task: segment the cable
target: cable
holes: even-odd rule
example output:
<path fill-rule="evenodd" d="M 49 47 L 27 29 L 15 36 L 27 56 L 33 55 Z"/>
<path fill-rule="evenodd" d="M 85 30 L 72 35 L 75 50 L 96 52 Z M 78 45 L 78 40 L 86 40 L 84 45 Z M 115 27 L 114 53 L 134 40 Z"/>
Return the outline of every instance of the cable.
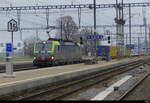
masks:
<path fill-rule="evenodd" d="M 27 22 L 33 24 L 39 25 L 44 27 L 45 26 L 39 23 L 28 20 L 24 19 L 20 20 L 23 21 L 25 21 L 25 24 Z M 7 16 L 8 18 L 12 19 L 12 17 L 8 16 L 7 14 Z M 13 17 L 14 18 L 17 19 L 17 17 L 16 17 L 17 16 L 11 15 L 15 17 Z"/>

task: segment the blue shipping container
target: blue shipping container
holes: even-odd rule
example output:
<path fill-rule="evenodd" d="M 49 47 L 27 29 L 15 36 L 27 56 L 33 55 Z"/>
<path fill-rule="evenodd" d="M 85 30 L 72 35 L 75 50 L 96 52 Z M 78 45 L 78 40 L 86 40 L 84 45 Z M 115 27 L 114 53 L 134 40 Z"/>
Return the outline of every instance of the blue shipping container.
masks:
<path fill-rule="evenodd" d="M 97 46 L 97 54 L 96 52 L 97 56 L 109 56 L 110 48 L 109 46 Z"/>

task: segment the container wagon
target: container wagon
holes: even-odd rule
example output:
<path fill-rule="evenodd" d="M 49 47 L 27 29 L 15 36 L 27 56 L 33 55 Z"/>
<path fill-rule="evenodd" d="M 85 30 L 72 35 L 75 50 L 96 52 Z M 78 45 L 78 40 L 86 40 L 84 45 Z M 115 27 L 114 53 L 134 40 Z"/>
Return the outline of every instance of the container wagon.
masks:
<path fill-rule="evenodd" d="M 97 49 L 97 57 L 101 60 L 103 60 L 106 59 L 104 60 L 113 59 L 117 58 L 118 50 L 120 47 L 114 46 L 98 46 Z M 126 48 L 122 48 L 124 49 L 124 57 L 129 57 L 131 54 L 131 50 Z"/>

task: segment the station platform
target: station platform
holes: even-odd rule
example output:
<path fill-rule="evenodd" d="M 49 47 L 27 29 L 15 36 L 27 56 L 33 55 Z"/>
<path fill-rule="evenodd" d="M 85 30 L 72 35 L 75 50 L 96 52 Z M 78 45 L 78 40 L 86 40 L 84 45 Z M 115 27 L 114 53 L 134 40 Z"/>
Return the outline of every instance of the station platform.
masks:
<path fill-rule="evenodd" d="M 13 61 L 13 64 L 18 65 L 26 63 L 32 63 L 34 61 Z M 0 66 L 3 65 L 5 65 L 5 62 L 0 62 Z"/>
<path fill-rule="evenodd" d="M 4 73 L 1 73 L 0 76 L 0 95 L 4 95 L 6 94 L 15 92 L 28 89 L 37 87 L 52 83 L 61 81 L 67 79 L 72 78 L 86 74 L 99 71 L 102 70 L 107 69 L 114 66 L 125 64 L 129 63 L 129 62 L 144 58 L 146 57 L 135 57 L 133 58 L 129 58 L 118 60 L 111 60 L 110 62 L 102 61 L 101 61 L 97 64 L 90 65 L 80 64 L 69 65 L 61 66 L 51 67 L 38 69 L 36 70 L 31 70 L 15 72 L 16 76 L 15 78 L 7 78 L 3 77 Z"/>

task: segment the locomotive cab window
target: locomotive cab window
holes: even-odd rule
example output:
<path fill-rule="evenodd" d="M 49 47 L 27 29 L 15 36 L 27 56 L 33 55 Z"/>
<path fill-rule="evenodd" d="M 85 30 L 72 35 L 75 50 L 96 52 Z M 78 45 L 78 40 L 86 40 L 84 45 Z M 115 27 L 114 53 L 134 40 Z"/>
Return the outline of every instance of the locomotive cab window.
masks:
<path fill-rule="evenodd" d="M 37 43 L 36 46 L 36 51 L 39 51 L 44 50 L 44 44 L 42 43 Z"/>
<path fill-rule="evenodd" d="M 52 43 L 46 43 L 45 45 L 45 49 L 49 51 L 51 51 Z"/>

